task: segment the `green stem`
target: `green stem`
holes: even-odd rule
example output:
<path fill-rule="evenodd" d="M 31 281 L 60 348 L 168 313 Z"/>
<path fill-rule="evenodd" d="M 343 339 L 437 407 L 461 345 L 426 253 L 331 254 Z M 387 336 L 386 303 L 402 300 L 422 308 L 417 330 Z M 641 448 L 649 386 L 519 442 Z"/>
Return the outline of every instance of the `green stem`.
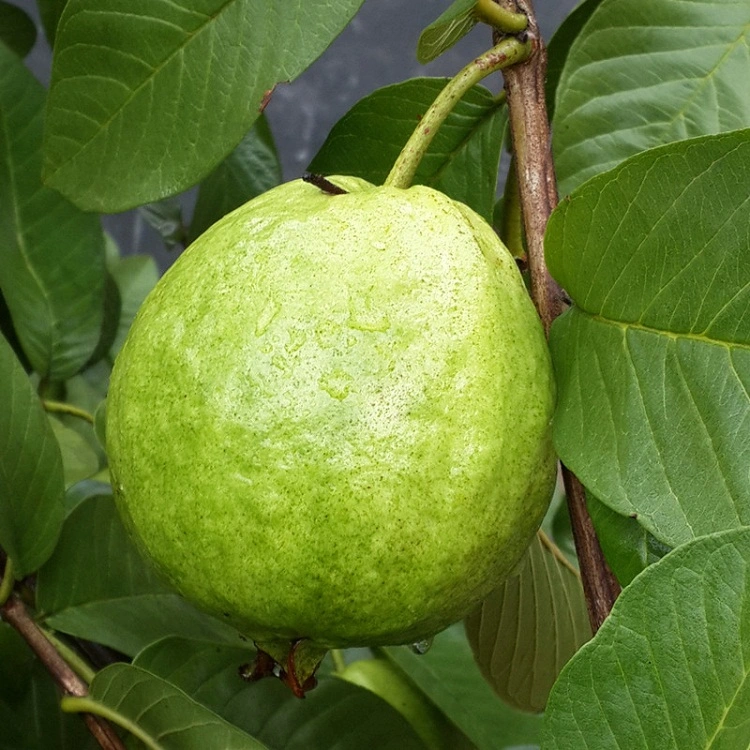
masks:
<path fill-rule="evenodd" d="M 346 667 L 346 662 L 343 653 L 340 649 L 335 649 L 330 652 L 331 656 L 335 669 L 338 674 L 342 673 Z"/>
<path fill-rule="evenodd" d="M 525 30 L 528 25 L 528 19 L 526 15 L 522 13 L 516 13 L 502 7 L 492 0 L 477 0 L 474 10 L 476 17 L 481 21 L 492 26 L 499 31 L 510 34 L 516 34 Z"/>
<path fill-rule="evenodd" d="M 44 409 L 49 412 L 66 414 L 72 416 L 82 419 L 93 425 L 94 423 L 94 417 L 88 412 L 80 408 L 67 403 L 45 399 L 42 402 Z"/>
<path fill-rule="evenodd" d="M 40 630 L 45 637 L 52 645 L 72 670 L 83 680 L 89 685 L 97 672 L 73 649 L 60 639 L 53 633 L 45 628 L 40 626 Z"/>
<path fill-rule="evenodd" d="M 13 590 L 15 582 L 12 559 L 8 558 L 7 557 L 2 579 L 0 582 L 0 607 L 2 607 L 8 599 Z"/>
<path fill-rule="evenodd" d="M 514 38 L 507 38 L 474 60 L 449 81 L 425 114 L 399 155 L 383 185 L 399 188 L 408 188 L 411 184 L 419 164 L 437 131 L 460 99 L 474 86 L 490 74 L 526 59 L 531 51 L 531 44 Z"/>
<path fill-rule="evenodd" d="M 136 723 L 112 709 L 88 697 L 80 697 L 64 696 L 59 704 L 64 713 L 82 713 L 97 716 L 125 729 L 137 738 L 150 750 L 162 750 L 163 746 L 147 733 Z"/>

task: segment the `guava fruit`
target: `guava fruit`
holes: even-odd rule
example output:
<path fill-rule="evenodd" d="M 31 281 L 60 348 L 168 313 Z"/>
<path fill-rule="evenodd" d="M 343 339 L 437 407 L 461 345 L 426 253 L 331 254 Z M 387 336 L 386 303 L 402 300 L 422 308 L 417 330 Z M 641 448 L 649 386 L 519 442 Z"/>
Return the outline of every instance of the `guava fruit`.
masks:
<path fill-rule="evenodd" d="M 513 569 L 539 526 L 554 486 L 555 464 L 550 432 L 555 387 L 542 328 L 513 259 L 487 224 L 469 208 L 428 187 L 377 187 L 353 176 L 329 178 L 344 194 L 333 194 L 301 179 L 279 186 L 230 213 L 199 237 L 167 272 L 141 307 L 114 367 L 108 399 L 106 438 L 117 505 L 141 551 L 189 601 L 229 621 L 275 656 L 304 641 L 314 652 L 336 647 L 409 643 L 427 637 L 460 619 Z"/>

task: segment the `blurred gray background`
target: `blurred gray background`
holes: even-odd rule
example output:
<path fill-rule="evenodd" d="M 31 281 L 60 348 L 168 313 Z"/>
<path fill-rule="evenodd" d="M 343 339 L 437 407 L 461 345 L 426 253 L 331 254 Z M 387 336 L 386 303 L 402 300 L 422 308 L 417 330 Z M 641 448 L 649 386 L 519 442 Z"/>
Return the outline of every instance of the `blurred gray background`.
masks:
<path fill-rule="evenodd" d="M 280 156 L 285 180 L 299 177 L 324 141 L 333 124 L 362 97 L 380 87 L 417 76 L 452 76 L 471 59 L 491 46 L 490 31 L 485 27 L 477 27 L 456 46 L 428 65 L 418 64 L 415 51 L 419 34 L 450 5 L 451 0 L 366 0 L 357 16 L 321 57 L 294 82 L 277 86 L 266 111 Z M 156 256 L 162 266 L 169 264 L 175 255 L 166 253 L 158 236 L 137 210 L 103 219 L 106 227 L 114 236 L 124 253 L 146 252 Z M 48 84 L 51 54 L 38 19 L 34 0 L 8 0 L 27 11 L 37 22 L 39 33 L 37 43 L 27 59 L 28 65 L 43 83 Z M 534 5 L 544 38 L 548 40 L 564 18 L 576 4 L 578 0 L 535 0 Z M 501 87 L 501 76 L 497 75 L 487 80 L 484 84 L 495 91 Z M 191 201 L 188 195 L 184 201 L 188 211 Z"/>

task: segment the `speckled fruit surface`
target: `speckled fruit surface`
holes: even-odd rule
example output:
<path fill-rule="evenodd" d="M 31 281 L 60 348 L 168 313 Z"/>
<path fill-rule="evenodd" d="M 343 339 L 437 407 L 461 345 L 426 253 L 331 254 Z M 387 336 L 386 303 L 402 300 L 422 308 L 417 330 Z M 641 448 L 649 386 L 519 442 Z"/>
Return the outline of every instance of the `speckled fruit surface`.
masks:
<path fill-rule="evenodd" d="M 118 507 L 140 548 L 187 599 L 230 621 L 258 642 L 305 638 L 322 647 L 406 643 L 431 635 L 462 617 L 514 567 L 541 521 L 554 485 L 555 466 L 550 433 L 555 388 L 542 329 L 514 262 L 488 225 L 468 208 L 429 188 L 378 188 L 353 177 L 331 177 L 348 194 L 332 195 L 298 180 L 269 191 L 220 220 L 185 251 L 143 304 L 113 371 L 107 409 L 107 444 Z"/>

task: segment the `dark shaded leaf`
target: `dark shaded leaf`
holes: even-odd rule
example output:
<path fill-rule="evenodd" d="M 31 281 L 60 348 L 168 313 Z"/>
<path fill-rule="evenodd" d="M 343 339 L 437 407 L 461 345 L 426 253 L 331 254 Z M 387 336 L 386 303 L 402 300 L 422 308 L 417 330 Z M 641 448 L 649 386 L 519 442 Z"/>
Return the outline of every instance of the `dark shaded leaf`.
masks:
<path fill-rule="evenodd" d="M 587 498 L 587 505 L 605 556 L 609 565 L 622 587 L 629 585 L 638 574 L 669 552 L 670 548 L 658 541 L 633 518 L 620 515 L 589 494 Z"/>
<path fill-rule="evenodd" d="M 187 243 L 187 228 L 183 220 L 182 204 L 178 198 L 167 198 L 139 207 L 138 211 L 144 219 L 160 236 L 167 250 L 183 249 Z"/>
<path fill-rule="evenodd" d="M 110 349 L 110 359 L 113 361 L 123 344 L 136 313 L 150 291 L 156 284 L 159 278 L 159 271 L 153 257 L 144 255 L 135 255 L 123 258 L 114 263 L 112 269 L 112 275 L 119 289 L 122 302 L 122 307 L 118 331 Z"/>
<path fill-rule="evenodd" d="M 285 686 L 277 680 L 269 678 L 253 683 L 244 682 L 238 675 L 238 666 L 253 660 L 253 652 L 245 648 L 231 647 L 216 643 L 201 643 L 171 638 L 152 645 L 137 657 L 135 664 L 170 681 L 196 700 L 214 710 L 227 720 L 276 750 L 358 750 L 365 747 L 389 750 L 421 750 L 424 746 L 404 718 L 386 703 L 368 691 L 334 677 L 321 677 L 318 686 L 301 701 Z"/>
<path fill-rule="evenodd" d="M 14 564 L 15 575 L 19 579 L 33 572 L 48 559 L 56 544 L 63 519 L 63 498 L 64 488 L 62 460 L 59 447 L 51 426 L 26 374 L 5 339 L 0 335 L 0 391 L 3 395 L 3 406 L 0 410 L 0 544 Z"/>
<path fill-rule="evenodd" d="M 0 284 L 18 336 L 31 363 L 38 373 L 53 380 L 64 380 L 74 374 L 91 357 L 99 340 L 104 312 L 104 282 L 103 234 L 97 216 L 82 213 L 54 191 L 43 187 L 40 180 L 42 125 L 45 94 L 43 88 L 18 58 L 0 44 Z"/>
<path fill-rule="evenodd" d="M 4 43 L 13 52 L 21 58 L 25 57 L 35 44 L 36 38 L 36 27 L 32 19 L 18 6 L 5 2 L 0 1 L 0 43 Z"/>
<path fill-rule="evenodd" d="M 201 183 L 189 231 L 190 243 L 217 221 L 232 210 L 281 182 L 282 173 L 272 135 L 265 117 L 261 116 L 240 143 L 224 161 Z"/>
<path fill-rule="evenodd" d="M 541 731 L 541 717 L 521 713 L 506 705 L 496 696 L 480 674 L 461 626 L 456 626 L 436 636 L 428 652 L 420 655 L 405 647 L 390 647 L 383 650 L 390 658 L 401 667 L 417 685 L 438 707 L 475 745 L 478 750 L 504 750 L 523 745 L 538 745 Z"/>
<path fill-rule="evenodd" d="M 138 553 L 127 536 L 117 513 L 111 495 L 98 495 L 78 503 L 66 520 L 58 546 L 49 562 L 38 572 L 37 604 L 41 615 L 50 626 L 63 632 L 103 644 L 132 656 L 148 643 L 171 634 L 237 641 L 237 632 L 213 618 L 197 611 L 163 583 Z"/>
<path fill-rule="evenodd" d="M 36 0 L 37 7 L 44 27 L 45 33 L 51 47 L 53 47 L 58 23 L 66 4 L 67 0 Z"/>
<path fill-rule="evenodd" d="M 20 636 L 7 624 L 0 622 L 0 750 L 93 750 L 100 747 L 79 717 L 64 714 L 60 709 L 58 691 L 47 671 L 34 656 Z"/>
<path fill-rule="evenodd" d="M 239 729 L 233 726 L 168 682 L 138 667 L 120 663 L 109 666 L 99 672 L 91 683 L 89 697 L 84 699 L 63 699 L 63 709 L 85 711 L 106 715 L 109 719 L 132 732 L 154 750 L 264 750 L 265 746 Z"/>

